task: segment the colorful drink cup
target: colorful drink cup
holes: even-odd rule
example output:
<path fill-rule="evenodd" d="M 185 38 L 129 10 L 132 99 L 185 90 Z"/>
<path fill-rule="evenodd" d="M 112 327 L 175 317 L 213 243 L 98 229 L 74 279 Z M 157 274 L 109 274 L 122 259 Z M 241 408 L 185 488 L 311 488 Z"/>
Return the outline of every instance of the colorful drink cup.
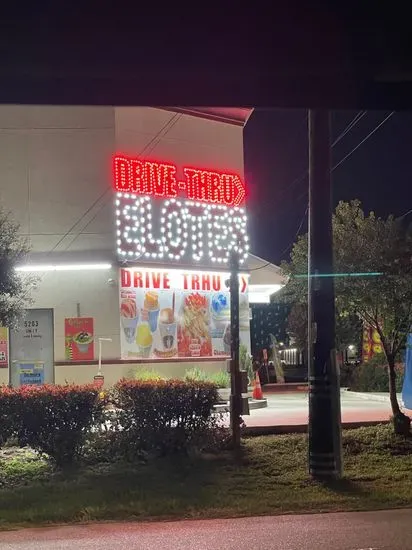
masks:
<path fill-rule="evenodd" d="M 158 323 L 159 313 L 159 304 L 158 293 L 152 291 L 148 291 L 145 295 L 144 304 L 144 308 L 148 313 L 148 318 L 150 329 L 152 333 L 156 331 Z"/>
<path fill-rule="evenodd" d="M 120 308 L 121 320 L 122 327 L 127 341 L 129 343 L 133 343 L 135 335 L 136 328 L 138 321 L 138 312 L 135 297 L 130 294 L 126 295 L 122 295 Z"/>
<path fill-rule="evenodd" d="M 83 331 L 76 334 L 73 339 L 78 349 L 79 353 L 84 354 L 88 352 L 90 344 L 92 344 L 93 340 L 93 336 L 89 333 L 85 331 Z"/>
<path fill-rule="evenodd" d="M 176 338 L 177 325 L 174 318 L 174 311 L 170 308 L 165 308 L 160 311 L 159 328 L 160 336 L 162 345 L 165 351 L 172 350 L 175 344 Z"/>

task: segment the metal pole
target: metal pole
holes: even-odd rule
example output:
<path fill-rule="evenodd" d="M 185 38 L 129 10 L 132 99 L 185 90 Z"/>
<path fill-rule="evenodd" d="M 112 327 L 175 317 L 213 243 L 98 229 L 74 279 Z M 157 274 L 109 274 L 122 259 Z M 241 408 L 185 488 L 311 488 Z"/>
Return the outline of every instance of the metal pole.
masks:
<path fill-rule="evenodd" d="M 99 346 L 98 365 L 98 373 L 97 373 L 99 376 L 103 373 L 101 372 L 102 366 L 102 342 L 105 341 L 110 342 L 113 340 L 110 338 L 99 338 Z"/>
<path fill-rule="evenodd" d="M 99 337 L 99 347 L 98 364 L 98 375 L 101 375 L 101 371 L 102 353 L 102 341 Z"/>
<path fill-rule="evenodd" d="M 230 408 L 230 422 L 234 448 L 239 450 L 240 446 L 241 405 L 241 381 L 239 363 L 239 258 L 237 252 L 232 251 L 230 255 L 230 303 L 231 325 L 231 385 Z"/>
<path fill-rule="evenodd" d="M 310 110 L 309 115 L 309 240 L 308 263 L 308 335 L 309 401 L 309 472 L 315 477 L 337 477 L 341 476 L 340 411 L 340 392 L 336 366 L 335 337 L 335 315 L 333 263 L 332 216 L 330 161 L 330 121 L 328 112 L 321 110 Z M 330 274 L 330 277 L 317 277 L 318 274 Z"/>

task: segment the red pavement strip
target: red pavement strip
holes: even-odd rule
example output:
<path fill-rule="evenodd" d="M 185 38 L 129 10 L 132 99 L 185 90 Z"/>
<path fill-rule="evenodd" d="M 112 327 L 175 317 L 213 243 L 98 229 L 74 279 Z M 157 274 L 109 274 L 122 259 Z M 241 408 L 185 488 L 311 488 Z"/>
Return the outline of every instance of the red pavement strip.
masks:
<path fill-rule="evenodd" d="M 244 433 L 248 435 L 278 434 L 285 433 L 302 433 L 307 432 L 308 422 L 307 414 L 302 412 L 292 412 L 284 415 L 277 410 L 273 410 L 272 414 L 261 415 L 257 414 L 243 417 L 245 424 Z M 345 429 L 375 425 L 390 422 L 391 412 L 389 402 L 387 409 L 382 409 L 382 403 L 377 404 L 376 408 L 351 408 L 347 410 L 343 407 L 342 414 L 342 427 Z M 403 411 L 410 416 L 412 416 L 412 411 L 407 410 Z"/>

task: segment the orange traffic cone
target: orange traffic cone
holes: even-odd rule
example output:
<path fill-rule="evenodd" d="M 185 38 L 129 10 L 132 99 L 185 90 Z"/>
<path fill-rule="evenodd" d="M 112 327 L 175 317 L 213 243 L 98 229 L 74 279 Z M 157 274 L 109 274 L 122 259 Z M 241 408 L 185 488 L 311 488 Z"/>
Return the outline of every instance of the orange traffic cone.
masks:
<path fill-rule="evenodd" d="M 256 372 L 254 384 L 253 393 L 252 395 L 253 399 L 259 400 L 263 399 L 263 394 L 260 382 L 260 380 L 258 372 Z"/>

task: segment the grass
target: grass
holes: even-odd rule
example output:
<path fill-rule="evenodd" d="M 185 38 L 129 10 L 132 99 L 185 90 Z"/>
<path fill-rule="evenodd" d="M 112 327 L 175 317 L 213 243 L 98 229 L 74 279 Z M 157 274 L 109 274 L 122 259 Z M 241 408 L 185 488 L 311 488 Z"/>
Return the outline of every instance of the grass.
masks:
<path fill-rule="evenodd" d="M 99 520 L 126 520 L 227 517 L 286 513 L 381 509 L 412 505 L 412 440 L 402 440 L 392 434 L 388 425 L 346 431 L 343 435 L 345 478 L 336 483 L 324 484 L 311 480 L 306 471 L 306 436 L 300 435 L 270 436 L 246 439 L 243 445 L 242 457 L 236 461 L 230 453 L 188 458 L 161 459 L 147 464 L 102 463 L 62 472 L 54 471 L 48 463 L 28 450 L 4 450 L 0 452 L 0 528 L 4 529 L 19 526 Z"/>

